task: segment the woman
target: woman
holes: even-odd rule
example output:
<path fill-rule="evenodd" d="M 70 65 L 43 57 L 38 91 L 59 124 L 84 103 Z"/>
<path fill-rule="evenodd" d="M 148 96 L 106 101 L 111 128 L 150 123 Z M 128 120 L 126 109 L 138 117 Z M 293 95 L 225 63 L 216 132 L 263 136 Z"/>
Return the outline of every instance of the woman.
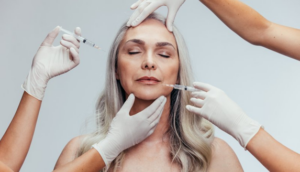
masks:
<path fill-rule="evenodd" d="M 106 81 L 106 86 L 99 99 L 97 106 L 97 120 L 98 128 L 94 133 L 72 139 L 64 149 L 56 164 L 56 170 L 67 164 L 78 161 L 75 157 L 85 156 L 85 152 L 89 152 L 92 145 L 100 141 L 99 146 L 101 146 L 101 139 L 105 138 L 109 131 L 109 127 L 117 113 L 128 96 L 132 93 L 137 97 L 129 113 L 130 115 L 138 113 L 147 107 L 156 99 L 162 95 L 166 97 L 166 102 L 159 122 L 152 135 L 147 138 L 138 144 L 122 152 L 116 158 L 101 171 L 197 171 L 242 171 L 242 168 L 236 156 L 230 147 L 223 141 L 214 137 L 212 125 L 207 121 L 199 116 L 189 112 L 185 107 L 189 102 L 191 95 L 187 92 L 181 92 L 164 86 L 164 84 L 177 84 L 189 85 L 192 83 L 191 70 L 187 49 L 183 39 L 175 26 L 171 34 L 164 25 L 165 19 L 156 14 L 151 14 L 142 24 L 134 28 L 128 28 L 125 23 L 118 33 L 112 46 L 108 62 Z M 99 163 L 96 161 L 89 163 Z"/>
<path fill-rule="evenodd" d="M 248 150 L 254 157 L 270 171 L 299 171 L 300 167 L 300 154 L 286 147 L 276 140 L 255 121 L 247 116 L 236 103 L 231 100 L 222 90 L 208 84 L 202 83 L 194 83 L 194 86 L 205 92 L 200 94 L 194 93 L 192 101 L 195 106 L 186 106 L 190 111 L 210 120 L 212 123 L 238 140 L 242 146 Z M 300 30 L 298 29 L 285 26 L 274 23 L 266 19 L 256 11 L 242 2 L 237 0 L 199 0 L 206 6 L 233 31 L 250 43 L 255 45 L 259 45 L 290 57 L 300 61 Z M 137 26 L 147 15 L 151 13 L 161 6 L 166 5 L 169 9 L 167 26 L 172 32 L 172 24 L 178 10 L 185 0 L 139 0 L 130 7 L 133 9 L 137 9 L 132 15 L 126 26 Z M 219 109 L 217 114 L 214 109 Z"/>

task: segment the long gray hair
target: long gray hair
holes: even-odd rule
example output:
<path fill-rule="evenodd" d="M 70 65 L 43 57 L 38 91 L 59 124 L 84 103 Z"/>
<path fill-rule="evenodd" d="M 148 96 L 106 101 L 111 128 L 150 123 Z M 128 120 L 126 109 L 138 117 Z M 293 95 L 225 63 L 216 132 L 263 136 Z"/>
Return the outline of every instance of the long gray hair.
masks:
<path fill-rule="evenodd" d="M 214 137 L 214 133 L 212 124 L 198 115 L 193 114 L 186 110 L 185 106 L 190 104 L 190 94 L 186 92 L 175 90 L 171 91 L 171 100 L 169 120 L 170 127 L 167 132 L 167 133 L 170 138 L 170 153 L 172 156 L 172 162 L 180 165 L 183 172 L 206 171 L 209 165 L 212 156 L 210 143 Z M 117 67 L 118 54 L 119 46 L 128 28 L 125 22 L 121 27 L 111 47 L 107 65 L 106 82 L 105 87 L 98 100 L 96 106 L 96 113 L 97 127 L 96 131 L 86 136 L 82 141 L 82 143 L 77 153 L 77 157 L 89 150 L 94 143 L 96 143 L 105 138 L 108 132 L 112 120 L 125 101 L 125 92 L 120 83 L 116 78 L 115 74 Z M 173 33 L 177 43 L 180 65 L 178 75 L 179 84 L 184 85 L 191 85 L 193 80 L 189 56 L 187 48 L 184 40 L 177 28 L 173 25 Z M 115 160 L 101 171 L 108 171 L 112 170 L 115 172 L 122 164 L 126 151 L 122 151 Z M 154 13 L 146 17 L 146 20 L 153 19 L 161 22 L 165 25 L 165 18 L 158 14 Z"/>

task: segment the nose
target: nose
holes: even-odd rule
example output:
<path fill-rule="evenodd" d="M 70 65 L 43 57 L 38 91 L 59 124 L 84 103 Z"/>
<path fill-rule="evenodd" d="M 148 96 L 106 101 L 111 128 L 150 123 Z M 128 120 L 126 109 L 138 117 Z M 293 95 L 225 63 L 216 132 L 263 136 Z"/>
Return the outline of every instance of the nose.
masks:
<path fill-rule="evenodd" d="M 154 59 L 152 54 L 150 53 L 151 54 L 146 54 L 143 60 L 142 67 L 142 69 L 155 70 L 156 70 L 157 66 L 157 65 Z"/>

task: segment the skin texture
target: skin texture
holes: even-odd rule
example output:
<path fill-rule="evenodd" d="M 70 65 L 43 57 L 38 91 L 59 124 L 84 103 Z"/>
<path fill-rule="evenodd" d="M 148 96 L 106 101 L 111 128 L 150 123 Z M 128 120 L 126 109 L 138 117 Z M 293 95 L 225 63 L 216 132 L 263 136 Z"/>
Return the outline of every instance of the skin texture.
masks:
<path fill-rule="evenodd" d="M 2 162 L 0 160 L 0 171 L 3 172 L 13 172 L 11 169 Z"/>
<path fill-rule="evenodd" d="M 172 90 L 161 85 L 164 84 L 174 84 L 177 80 L 177 75 L 179 68 L 179 62 L 176 42 L 174 37 L 162 23 L 152 19 L 143 22 L 137 27 L 130 28 L 125 35 L 121 43 L 118 58 L 118 67 L 116 72 L 116 76 L 120 81 L 128 97 L 129 93 L 134 93 L 136 97 L 135 102 L 130 112 L 131 115 L 139 112 L 146 108 L 159 96 L 164 95 L 167 99 L 160 121 L 152 135 L 133 147 L 127 149 L 126 157 L 123 165 L 121 171 L 180 171 L 180 167 L 176 164 L 171 164 L 171 158 L 169 154 L 169 142 L 168 137 L 164 137 L 164 134 L 168 128 L 168 121 L 170 106 L 170 94 Z M 233 168 L 237 171 L 243 171 L 241 166 L 235 154 L 229 146 L 223 141 L 219 139 L 215 139 L 212 144 L 214 149 L 211 167 L 211 171 L 229 171 Z M 69 142 L 66 146 L 58 160 L 55 169 L 59 169 L 65 165 L 75 163 L 75 161 L 80 162 L 77 157 L 74 161 L 75 152 L 79 149 L 81 137 L 76 137 Z M 144 76 L 153 76 L 159 79 L 160 83 L 151 85 L 140 82 L 136 80 Z M 90 162 L 91 165 L 104 162 L 97 158 Z M 164 44 L 157 44 L 160 42 L 165 42 Z M 102 169 L 99 164 L 99 169 L 94 171 Z M 81 156 L 87 155 L 88 152 Z M 169 55 L 168 59 L 165 55 Z M 171 45 L 165 43 L 170 43 Z"/>
<path fill-rule="evenodd" d="M 240 1 L 236 0 L 200 0 L 205 5 L 221 20 L 232 30 L 247 41 L 255 45 L 262 46 L 277 52 L 295 59 L 300 61 L 300 53 L 299 49 L 300 45 L 300 30 L 298 29 L 292 28 L 274 23 L 266 19 L 253 9 Z"/>

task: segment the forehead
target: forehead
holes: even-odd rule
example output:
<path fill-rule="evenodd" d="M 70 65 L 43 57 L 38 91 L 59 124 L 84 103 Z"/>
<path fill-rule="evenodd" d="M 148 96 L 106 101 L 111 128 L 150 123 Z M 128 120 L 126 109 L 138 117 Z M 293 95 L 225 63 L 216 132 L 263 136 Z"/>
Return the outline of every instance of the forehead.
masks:
<path fill-rule="evenodd" d="M 171 43 L 177 50 L 177 46 L 175 38 L 173 34 L 174 33 L 169 32 L 164 24 L 154 19 L 148 19 L 136 27 L 130 27 L 127 31 L 122 41 L 122 44 L 132 39 L 139 39 L 143 41 L 147 44 L 154 44 L 158 42 L 167 42 Z"/>

